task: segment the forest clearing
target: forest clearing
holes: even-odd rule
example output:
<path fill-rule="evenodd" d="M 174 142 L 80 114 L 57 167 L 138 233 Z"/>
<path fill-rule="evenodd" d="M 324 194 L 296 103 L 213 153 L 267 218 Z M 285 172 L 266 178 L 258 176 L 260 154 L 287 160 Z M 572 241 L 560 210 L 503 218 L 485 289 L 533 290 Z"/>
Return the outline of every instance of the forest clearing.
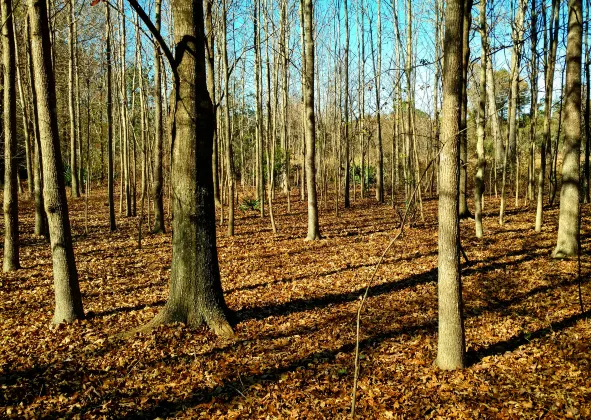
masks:
<path fill-rule="evenodd" d="M 219 339 L 205 328 L 190 329 L 178 323 L 125 339 L 112 338 L 151 321 L 167 298 L 171 259 L 171 234 L 145 236 L 141 250 L 137 248 L 137 219 L 121 217 L 118 231 L 109 233 L 105 190 L 91 194 L 88 234 L 84 234 L 84 200 L 72 200 L 70 205 L 76 260 L 87 319 L 50 328 L 53 306 L 50 249 L 44 241 L 27 233 L 22 236 L 22 269 L 3 275 L 0 287 L 1 339 L 0 352 L 1 416 L 13 418 L 143 418 L 342 418 L 349 415 L 354 371 L 355 323 L 359 300 L 384 249 L 399 229 L 400 217 L 390 206 L 359 199 L 335 218 L 333 205 L 319 213 L 324 240 L 309 242 L 301 240 L 306 228 L 305 203 L 293 195 L 292 212 L 287 215 L 285 197 L 277 197 L 277 234 L 272 234 L 268 219 L 261 219 L 255 211 L 237 212 L 235 237 L 218 234 L 221 279 L 227 304 L 236 316 L 235 339 Z M 425 222 L 416 221 L 392 247 L 379 268 L 361 318 L 360 367 L 356 413 L 362 418 L 516 418 L 521 417 L 582 418 L 591 416 L 591 327 L 588 309 L 581 315 L 578 299 L 577 260 L 554 260 L 549 257 L 555 241 L 558 209 L 550 208 L 542 233 L 533 232 L 533 209 L 509 207 L 504 227 L 495 220 L 499 200 L 486 198 L 484 223 L 486 236 L 483 241 L 473 238 L 473 220 L 462 220 L 462 244 L 471 263 L 462 262 L 467 358 L 467 369 L 443 372 L 432 365 L 436 355 L 437 299 L 437 235 L 436 200 L 425 200 Z M 589 205 L 582 205 L 582 294 L 586 309 L 591 307 Z M 33 232 L 32 202 L 22 205 L 22 232 Z"/>

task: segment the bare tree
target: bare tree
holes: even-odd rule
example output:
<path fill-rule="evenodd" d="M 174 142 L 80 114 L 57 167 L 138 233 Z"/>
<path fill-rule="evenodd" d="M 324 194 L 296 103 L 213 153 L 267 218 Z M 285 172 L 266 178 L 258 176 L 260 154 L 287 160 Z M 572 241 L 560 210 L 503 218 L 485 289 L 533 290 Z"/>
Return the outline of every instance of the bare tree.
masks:
<path fill-rule="evenodd" d="M 4 242 L 3 271 L 8 272 L 20 268 L 19 257 L 18 187 L 16 154 L 17 150 L 16 111 L 16 85 L 15 42 L 13 22 L 12 0 L 2 0 L 0 3 L 2 19 L 2 45 L 4 90 L 3 95 L 4 162 L 4 200 L 3 204 L 4 218 Z"/>
<path fill-rule="evenodd" d="M 53 323 L 69 322 L 84 316 L 73 249 L 61 155 L 59 143 L 56 108 L 55 109 L 56 98 L 54 74 L 51 64 L 51 49 L 46 4 L 45 0 L 29 0 L 29 11 L 31 31 L 31 53 L 36 83 L 35 88 L 38 102 L 39 124 L 43 162 L 44 200 L 48 221 L 52 253 L 55 294 L 55 309 Z"/>
<path fill-rule="evenodd" d="M 464 10 L 464 0 L 448 0 L 445 21 L 442 123 L 441 139 L 443 146 L 441 151 L 440 174 L 438 256 L 438 286 L 439 316 L 437 366 L 442 369 L 464 368 L 465 346 L 461 279 L 459 261 L 459 168 L 458 143 L 460 126 L 463 76 L 462 65 L 462 30 L 465 13 L 471 13 Z"/>
<path fill-rule="evenodd" d="M 568 7 L 568 32 L 566 58 L 565 115 L 564 129 L 565 133 L 563 166 L 562 167 L 562 186 L 560 198 L 560 210 L 557 243 L 552 255 L 555 258 L 575 256 L 578 252 L 580 213 L 579 199 L 580 195 L 580 153 L 581 131 L 581 73 L 583 18 L 582 9 L 582 0 L 569 0 Z"/>

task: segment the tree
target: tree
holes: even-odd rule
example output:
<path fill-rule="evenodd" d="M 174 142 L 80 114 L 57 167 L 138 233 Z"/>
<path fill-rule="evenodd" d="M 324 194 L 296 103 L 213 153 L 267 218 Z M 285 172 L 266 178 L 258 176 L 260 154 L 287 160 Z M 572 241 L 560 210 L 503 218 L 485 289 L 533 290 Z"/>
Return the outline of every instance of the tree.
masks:
<path fill-rule="evenodd" d="M 568 31 L 566 59 L 565 114 L 564 129 L 565 133 L 564 152 L 562 171 L 562 186 L 560 198 L 560 208 L 557 244 L 552 255 L 555 259 L 577 255 L 578 251 L 580 207 L 579 208 L 580 185 L 579 179 L 580 174 L 581 110 L 581 77 L 582 43 L 582 24 L 583 20 L 581 0 L 569 0 L 568 7 Z"/>
<path fill-rule="evenodd" d="M 163 146 L 162 107 L 161 68 L 161 53 L 159 45 L 155 41 L 154 52 L 154 122 L 155 136 L 154 159 L 154 180 L 152 192 L 154 203 L 154 225 L 152 231 L 154 233 L 165 233 L 164 215 L 163 194 L 163 170 L 162 166 Z M 155 27 L 159 32 L 161 28 L 161 0 L 157 0 L 155 11 Z"/>
<path fill-rule="evenodd" d="M 313 26 L 313 5 L 312 0 L 302 0 L 301 4 L 303 15 L 305 48 L 304 49 L 305 71 L 304 81 L 305 89 L 304 104 L 306 120 L 306 128 L 305 132 L 306 140 L 305 170 L 306 176 L 308 199 L 308 231 L 306 239 L 311 240 L 321 239 L 318 218 L 318 213 L 316 183 L 315 154 L 316 129 L 314 103 L 314 74 L 315 70 Z"/>
<path fill-rule="evenodd" d="M 116 230 L 114 199 L 114 176 L 113 153 L 113 125 L 112 96 L 112 80 L 111 49 L 111 31 L 110 8 L 109 3 L 105 2 L 105 10 L 106 18 L 105 22 L 106 28 L 106 83 L 107 99 L 106 103 L 107 111 L 107 139 L 108 171 L 108 192 L 109 212 L 110 228 L 111 232 Z"/>
<path fill-rule="evenodd" d="M 56 101 L 55 82 L 51 61 L 51 49 L 46 4 L 45 0 L 29 0 L 29 10 L 31 33 L 31 51 L 35 80 L 35 87 L 38 103 L 39 125 L 43 163 L 44 196 L 45 212 L 47 213 L 52 253 L 55 296 L 55 309 L 53 323 L 69 322 L 84 316 L 73 249 L 61 155 L 59 144 L 57 117 L 55 105 Z"/>
<path fill-rule="evenodd" d="M 437 366 L 442 369 L 464 368 L 465 342 L 464 335 L 462 293 L 459 259 L 459 162 L 458 149 L 463 78 L 462 73 L 463 44 L 462 33 L 464 14 L 471 11 L 464 11 L 464 0 L 448 0 L 445 21 L 444 55 L 442 124 L 441 137 L 442 145 L 440 167 L 439 225 L 438 247 L 439 251 L 438 264 L 438 288 L 439 316 Z"/>
<path fill-rule="evenodd" d="M 486 16 L 486 0 L 481 0 L 480 7 L 480 19 L 481 53 L 481 60 L 479 74 L 480 91 L 479 95 L 477 121 L 477 152 L 478 158 L 475 179 L 474 201 L 475 205 L 475 225 L 476 237 L 480 239 L 483 235 L 482 218 L 482 200 L 484 192 L 484 175 L 486 164 L 484 145 L 485 136 L 486 112 L 486 71 L 488 55 L 488 50 Z"/>
<path fill-rule="evenodd" d="M 3 77 L 4 81 L 3 106 L 4 154 L 4 200 L 3 204 L 4 218 L 4 245 L 3 268 L 4 272 L 12 271 L 20 268 L 19 259 L 19 240 L 17 170 L 16 153 L 17 149 L 16 114 L 16 72 L 12 4 L 12 0 L 2 0 L 0 3 L 3 26 L 2 33 Z"/>
<path fill-rule="evenodd" d="M 165 306 L 149 326 L 172 322 L 183 322 L 192 328 L 205 323 L 219 336 L 232 336 L 233 332 L 228 320 L 229 311 L 225 303 L 221 284 L 216 243 L 215 210 L 212 165 L 212 154 L 214 129 L 213 106 L 207 88 L 205 69 L 205 39 L 202 0 L 172 0 L 172 10 L 174 21 L 174 39 L 176 50 L 173 66 L 175 87 L 172 114 L 173 134 L 172 165 L 171 175 L 173 211 L 173 236 L 170 293 Z"/>
<path fill-rule="evenodd" d="M 76 69 L 75 44 L 77 41 L 74 26 L 75 21 L 73 0 L 68 0 L 68 12 L 69 36 L 68 40 L 69 48 L 69 64 L 68 81 L 70 129 L 70 162 L 71 184 L 71 192 L 72 196 L 78 198 L 80 194 L 78 166 L 78 142 L 80 141 L 77 137 L 77 132 L 76 128 L 77 122 L 76 107 L 75 77 Z"/>

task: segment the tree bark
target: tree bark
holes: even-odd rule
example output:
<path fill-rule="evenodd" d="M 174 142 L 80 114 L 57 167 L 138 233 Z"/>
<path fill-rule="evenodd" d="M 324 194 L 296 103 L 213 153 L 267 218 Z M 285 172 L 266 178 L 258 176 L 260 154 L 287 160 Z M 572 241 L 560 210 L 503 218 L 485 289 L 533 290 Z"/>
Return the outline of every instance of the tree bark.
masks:
<path fill-rule="evenodd" d="M 19 257 L 18 177 L 16 156 L 17 150 L 16 115 L 16 84 L 15 41 L 13 25 L 12 0 L 2 0 L 0 3 L 2 19 L 2 45 L 4 90 L 3 95 L 3 120 L 4 142 L 4 200 L 3 204 L 4 218 L 4 240 L 3 271 L 8 272 L 20 268 Z"/>
<path fill-rule="evenodd" d="M 171 177 L 173 210 L 173 241 L 170 292 L 166 305 L 152 322 L 152 326 L 160 323 L 183 322 L 192 328 L 205 323 L 217 334 L 223 336 L 232 336 L 233 332 L 227 320 L 229 310 L 226 306 L 221 285 L 216 242 L 215 212 L 212 164 L 212 157 L 214 129 L 213 106 L 208 93 L 205 70 L 205 50 L 202 0 L 173 0 L 174 34 L 176 49 L 175 59 L 177 74 L 175 82 L 173 109 L 173 140 Z"/>
<path fill-rule="evenodd" d="M 154 115 L 155 142 L 154 153 L 154 181 L 152 191 L 154 206 L 154 225 L 152 229 L 152 233 L 165 233 L 163 197 L 163 137 L 162 114 L 162 107 L 161 66 L 161 53 L 159 44 L 154 41 Z M 156 0 L 155 6 L 155 27 L 159 32 L 161 27 L 161 0 Z"/>
<path fill-rule="evenodd" d="M 468 172 L 467 137 L 467 110 L 468 106 L 467 93 L 467 83 L 463 83 L 462 88 L 462 97 L 460 123 L 460 181 L 459 190 L 459 214 L 461 219 L 472 217 L 467 204 Z M 473 0 L 465 0 L 464 9 L 463 34 L 463 47 L 462 64 L 463 80 L 467 80 L 467 78 L 470 62 L 470 54 L 469 37 L 472 18 L 471 12 L 473 3 Z"/>
<path fill-rule="evenodd" d="M 68 77 L 69 105 L 69 109 L 70 147 L 70 162 L 71 184 L 71 195 L 76 198 L 80 197 L 79 177 L 78 168 L 78 143 L 76 127 L 75 90 L 75 84 L 74 77 L 76 64 L 74 50 L 76 42 L 74 28 L 74 9 L 73 0 L 68 0 L 68 14 L 69 36 L 68 40 L 69 48 L 69 68 Z"/>
<path fill-rule="evenodd" d="M 480 18 L 481 54 L 481 59 L 479 75 L 480 81 L 480 86 L 477 121 L 477 152 L 478 158 L 475 179 L 474 201 L 475 207 L 475 233 L 477 238 L 482 238 L 483 234 L 482 217 L 482 205 L 485 185 L 484 184 L 484 175 L 486 164 L 484 145 L 485 135 L 486 113 L 486 71 L 488 56 L 487 27 L 486 22 L 486 0 L 480 0 Z"/>
<path fill-rule="evenodd" d="M 55 294 L 55 309 L 53 323 L 69 322 L 84 317 L 72 242 L 61 155 L 59 144 L 57 117 L 55 105 L 56 97 L 54 76 L 51 64 L 51 49 L 46 4 L 44 0 L 29 0 L 29 11 L 31 30 L 31 51 L 36 84 L 35 88 L 38 101 L 39 127 L 43 160 L 44 200 L 48 221 L 52 253 Z"/>
<path fill-rule="evenodd" d="M 471 11 L 464 11 L 464 0 L 448 0 L 445 22 L 443 89 L 442 126 L 441 136 L 443 145 L 441 153 L 440 174 L 439 219 L 438 246 L 439 250 L 438 265 L 438 295 L 439 307 L 438 350 L 436 364 L 441 369 L 464 368 L 465 348 L 462 293 L 459 259 L 459 164 L 458 147 L 461 112 L 463 74 L 462 69 L 462 30 L 464 14 Z"/>
<path fill-rule="evenodd" d="M 107 69 L 106 74 L 107 79 L 106 81 L 107 99 L 106 103 L 107 111 L 107 139 L 108 171 L 108 193 L 109 211 L 110 231 L 112 232 L 116 230 L 114 195 L 114 173 L 113 150 L 113 129 L 112 92 L 111 36 L 112 30 L 110 16 L 110 7 L 108 3 L 105 3 L 106 23 L 106 65 Z"/>
<path fill-rule="evenodd" d="M 569 0 L 568 7 L 568 27 L 566 61 L 565 112 L 565 119 L 564 128 L 565 132 L 564 153 L 562 172 L 562 186 L 560 198 L 560 210 L 557 243 L 552 255 L 555 259 L 578 255 L 578 251 L 580 214 L 579 197 L 581 122 L 581 68 L 582 46 L 582 24 L 583 20 L 581 0 Z"/>
<path fill-rule="evenodd" d="M 316 131 L 314 101 L 314 85 L 315 59 L 313 13 L 313 4 L 312 0 L 302 0 L 304 24 L 304 32 L 305 48 L 304 59 L 306 63 L 305 74 L 305 88 L 304 105 L 306 116 L 306 156 L 305 163 L 306 179 L 308 198 L 308 225 L 307 240 L 316 240 L 321 239 L 318 218 L 318 213 L 316 183 L 315 152 Z"/>

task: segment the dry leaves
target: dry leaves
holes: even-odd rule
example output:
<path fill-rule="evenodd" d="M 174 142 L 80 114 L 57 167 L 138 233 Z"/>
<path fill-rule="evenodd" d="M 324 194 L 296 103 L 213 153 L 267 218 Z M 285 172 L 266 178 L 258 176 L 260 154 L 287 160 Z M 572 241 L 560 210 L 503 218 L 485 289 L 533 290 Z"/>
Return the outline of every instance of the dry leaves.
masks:
<path fill-rule="evenodd" d="M 280 233 L 272 235 L 269 222 L 253 213 L 238 214 L 234 239 L 220 234 L 218 242 L 223 283 L 228 304 L 237 314 L 237 339 L 223 342 L 204 329 L 192 331 L 181 325 L 166 326 L 124 341 L 109 338 L 150 321 L 166 300 L 171 257 L 171 236 L 145 236 L 142 250 L 137 249 L 137 218 L 118 218 L 119 231 L 109 234 L 104 190 L 90 202 L 89 235 L 84 235 L 84 201 L 73 202 L 72 215 L 76 255 L 87 320 L 50 329 L 53 306 L 50 248 L 33 235 L 32 202 L 22 202 L 22 271 L 0 276 L 0 416 L 17 418 L 60 417 L 108 418 L 167 417 L 202 418 L 340 418 L 348 416 L 352 381 L 355 316 L 359 298 L 383 249 L 397 230 L 398 216 L 391 208 L 359 200 L 335 219 L 330 202 L 320 216 L 323 241 L 305 243 L 306 208 L 293 194 L 293 212 L 287 216 L 284 198 L 278 195 L 275 212 Z M 426 222 L 406 229 L 404 237 L 388 255 L 378 273 L 362 318 L 361 374 L 358 395 L 358 414 L 365 418 L 510 418 L 527 417 L 582 418 L 591 416 L 591 329 L 588 314 L 579 314 L 575 261 L 552 261 L 549 256 L 555 241 L 557 209 L 548 210 L 542 234 L 533 232 L 534 210 L 509 208 L 506 227 L 496 225 L 497 201 L 487 198 L 484 241 L 473 238 L 473 221 L 462 221 L 463 244 L 472 264 L 464 267 L 465 324 L 470 366 L 461 372 L 440 372 L 431 365 L 436 353 L 437 302 L 436 295 L 437 257 L 436 200 L 425 200 Z M 588 205 L 584 206 L 583 294 L 591 309 L 591 286 L 588 282 L 590 238 Z"/>

